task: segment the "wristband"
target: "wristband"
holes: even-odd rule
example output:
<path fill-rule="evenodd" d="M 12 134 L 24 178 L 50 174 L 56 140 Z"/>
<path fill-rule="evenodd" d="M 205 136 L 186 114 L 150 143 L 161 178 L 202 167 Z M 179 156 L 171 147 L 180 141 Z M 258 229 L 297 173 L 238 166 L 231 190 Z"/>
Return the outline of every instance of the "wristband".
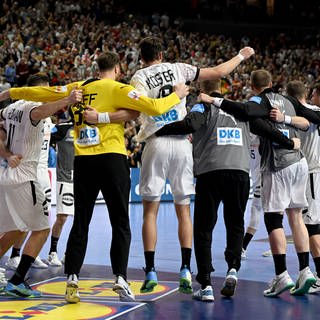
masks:
<path fill-rule="evenodd" d="M 107 112 L 103 113 L 98 113 L 98 123 L 110 123 L 110 120 L 109 113 Z"/>
<path fill-rule="evenodd" d="M 218 108 L 220 108 L 221 105 L 224 99 L 225 98 L 220 98 L 214 97 L 213 100 L 213 104 Z"/>
<path fill-rule="evenodd" d="M 284 123 L 287 124 L 291 124 L 292 120 L 292 117 L 287 115 L 285 115 L 284 118 Z"/>
<path fill-rule="evenodd" d="M 241 58 L 240 59 L 240 61 L 242 61 L 246 58 L 240 53 L 238 53 L 237 57 Z"/>

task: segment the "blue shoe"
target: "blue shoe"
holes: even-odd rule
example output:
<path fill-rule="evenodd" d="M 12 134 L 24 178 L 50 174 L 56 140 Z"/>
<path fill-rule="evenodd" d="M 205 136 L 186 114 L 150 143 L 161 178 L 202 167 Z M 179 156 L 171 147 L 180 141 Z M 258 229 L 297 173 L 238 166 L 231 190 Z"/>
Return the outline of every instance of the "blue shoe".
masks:
<path fill-rule="evenodd" d="M 192 294 L 193 291 L 192 286 L 192 278 L 191 273 L 188 268 L 183 268 L 180 272 L 179 291 L 186 294 Z"/>
<path fill-rule="evenodd" d="M 207 285 L 204 289 L 201 289 L 201 288 L 194 293 L 192 297 L 197 300 L 202 301 L 209 302 L 213 302 L 214 300 L 213 289 L 211 285 Z"/>
<path fill-rule="evenodd" d="M 236 269 L 232 268 L 227 274 L 226 278 L 223 284 L 223 286 L 221 290 L 221 294 L 227 297 L 229 297 L 233 296 L 235 291 L 238 279 L 237 278 L 237 273 Z"/>
<path fill-rule="evenodd" d="M 146 272 L 146 277 L 144 282 L 140 289 L 141 294 L 142 293 L 146 293 L 151 292 L 153 291 L 155 286 L 157 286 L 158 282 L 157 275 L 154 268 L 152 268 L 147 274 Z"/>
<path fill-rule="evenodd" d="M 40 291 L 34 290 L 24 281 L 24 282 L 18 285 L 15 285 L 8 281 L 7 285 L 5 288 L 5 293 L 12 296 L 17 297 L 34 298 L 38 298 L 42 295 Z"/>

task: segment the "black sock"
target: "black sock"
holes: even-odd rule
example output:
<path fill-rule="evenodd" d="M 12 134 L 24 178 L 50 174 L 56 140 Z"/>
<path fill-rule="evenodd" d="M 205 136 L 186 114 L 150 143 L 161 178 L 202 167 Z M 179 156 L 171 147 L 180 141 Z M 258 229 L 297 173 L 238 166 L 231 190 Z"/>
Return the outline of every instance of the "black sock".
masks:
<path fill-rule="evenodd" d="M 181 266 L 180 270 L 183 270 L 181 269 L 186 268 L 190 270 L 190 266 L 191 256 L 192 249 L 190 248 L 181 248 L 182 263 Z"/>
<path fill-rule="evenodd" d="M 297 253 L 299 261 L 299 271 L 300 271 L 309 266 L 309 252 L 299 252 L 301 253 Z"/>
<path fill-rule="evenodd" d="M 55 237 L 51 236 L 51 244 L 49 254 L 53 252 L 57 252 L 57 246 L 59 238 L 60 237 Z"/>
<path fill-rule="evenodd" d="M 280 275 L 282 273 L 287 270 L 286 263 L 286 254 L 274 254 L 273 257 L 275 267 L 275 271 L 276 275 Z"/>
<path fill-rule="evenodd" d="M 253 237 L 253 235 L 249 233 L 245 233 L 245 235 L 243 239 L 243 249 L 246 250 L 249 243 Z"/>
<path fill-rule="evenodd" d="M 9 281 L 15 285 L 18 285 L 22 283 L 23 282 L 26 275 L 31 266 L 31 265 L 35 260 L 36 259 L 28 255 L 22 254 L 21 259 L 21 260 L 15 273 Z"/>
<path fill-rule="evenodd" d="M 154 269 L 154 261 L 155 251 L 145 251 L 144 253 L 146 265 L 145 272 L 147 273 L 153 269 Z"/>
<path fill-rule="evenodd" d="M 315 257 L 317 258 L 313 258 L 316 270 L 317 276 L 320 277 L 320 257 Z"/>
<path fill-rule="evenodd" d="M 12 247 L 12 250 L 10 258 L 14 258 L 15 257 L 20 256 L 20 252 L 21 248 L 18 248 Z"/>

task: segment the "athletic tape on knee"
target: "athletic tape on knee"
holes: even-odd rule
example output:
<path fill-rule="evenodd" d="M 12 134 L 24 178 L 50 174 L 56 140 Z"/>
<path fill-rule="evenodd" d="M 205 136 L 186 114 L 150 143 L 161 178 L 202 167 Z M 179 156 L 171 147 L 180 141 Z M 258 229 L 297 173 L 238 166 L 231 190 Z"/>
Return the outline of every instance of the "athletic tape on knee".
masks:
<path fill-rule="evenodd" d="M 191 196 L 189 195 L 185 196 L 175 196 L 174 199 L 174 203 L 178 205 L 188 205 L 190 204 L 190 200 Z"/>
<path fill-rule="evenodd" d="M 283 223 L 282 225 L 283 219 L 283 215 L 278 213 L 265 213 L 264 216 L 264 220 L 268 234 L 270 234 L 273 230 L 283 228 Z"/>
<path fill-rule="evenodd" d="M 306 227 L 308 231 L 309 237 L 316 235 L 319 235 L 320 233 L 320 224 L 316 224 L 314 225 L 310 224 L 306 224 Z"/>
<path fill-rule="evenodd" d="M 142 199 L 150 202 L 159 202 L 161 198 L 161 196 L 142 196 Z"/>

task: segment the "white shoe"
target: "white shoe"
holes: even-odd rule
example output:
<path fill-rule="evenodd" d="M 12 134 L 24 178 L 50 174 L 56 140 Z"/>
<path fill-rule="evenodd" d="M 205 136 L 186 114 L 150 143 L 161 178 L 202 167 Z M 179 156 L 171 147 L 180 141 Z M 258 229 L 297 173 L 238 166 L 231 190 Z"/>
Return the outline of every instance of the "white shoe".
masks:
<path fill-rule="evenodd" d="M 263 258 L 264 257 L 272 257 L 272 253 L 271 250 L 268 250 L 262 253 Z"/>
<path fill-rule="evenodd" d="M 5 268 L 1 268 L 0 266 L 0 273 L 5 273 L 6 271 L 6 269 Z"/>
<path fill-rule="evenodd" d="M 47 261 L 48 265 L 53 266 L 58 266 L 56 267 L 62 266 L 62 264 L 58 257 L 57 253 L 55 252 L 51 252 L 48 257 Z"/>
<path fill-rule="evenodd" d="M 241 256 L 241 260 L 246 260 L 247 258 L 246 254 L 246 250 L 243 248 L 242 247 Z"/>
<path fill-rule="evenodd" d="M 204 288 L 206 289 L 201 289 L 201 288 L 193 293 L 192 298 L 201 301 L 209 302 L 213 302 L 214 300 L 214 298 L 213 289 L 211 285 L 208 285 Z"/>
<path fill-rule="evenodd" d="M 9 258 L 5 264 L 5 265 L 8 269 L 13 270 L 15 271 L 17 268 L 20 262 L 21 258 L 20 256 L 15 256 L 17 257 Z"/>
<path fill-rule="evenodd" d="M 309 289 L 308 293 L 315 293 L 320 292 L 320 279 L 316 274 L 315 276 L 316 280 L 317 280 L 315 284 L 312 285 Z"/>
<path fill-rule="evenodd" d="M 48 265 L 43 262 L 38 255 L 35 260 L 32 264 L 31 267 L 33 268 L 44 269 L 48 268 Z"/>
<path fill-rule="evenodd" d="M 69 303 L 76 303 L 80 302 L 80 297 L 78 289 L 78 279 L 76 275 L 74 274 L 73 274 L 68 277 L 67 283 L 65 296 L 65 300 Z"/>
<path fill-rule="evenodd" d="M 233 296 L 235 291 L 238 279 L 237 277 L 237 273 L 236 269 L 232 268 L 233 269 L 230 269 L 226 276 L 226 278 L 221 289 L 221 294 L 227 297 L 229 297 Z"/>
<path fill-rule="evenodd" d="M 268 289 L 264 290 L 263 294 L 267 297 L 275 297 L 282 293 L 283 292 L 290 289 L 294 287 L 294 283 L 291 278 L 287 271 L 284 271 L 284 272 L 274 278 L 271 283 Z"/>
<path fill-rule="evenodd" d="M 7 284 L 7 280 L 5 274 L 5 269 L 1 268 L 0 269 L 3 270 L 4 270 L 4 272 L 0 271 L 0 292 L 3 291 Z"/>
<path fill-rule="evenodd" d="M 301 295 L 305 294 L 309 292 L 310 287 L 312 287 L 317 281 L 315 277 L 311 271 L 309 267 L 305 267 L 304 269 L 299 272 L 299 276 L 294 287 L 289 292 L 293 295 Z"/>
<path fill-rule="evenodd" d="M 114 291 L 119 295 L 120 299 L 120 301 L 129 302 L 135 301 L 135 297 L 130 288 L 129 284 L 124 280 L 122 276 L 116 276 L 116 278 L 115 282 L 113 286 L 113 291 Z"/>

